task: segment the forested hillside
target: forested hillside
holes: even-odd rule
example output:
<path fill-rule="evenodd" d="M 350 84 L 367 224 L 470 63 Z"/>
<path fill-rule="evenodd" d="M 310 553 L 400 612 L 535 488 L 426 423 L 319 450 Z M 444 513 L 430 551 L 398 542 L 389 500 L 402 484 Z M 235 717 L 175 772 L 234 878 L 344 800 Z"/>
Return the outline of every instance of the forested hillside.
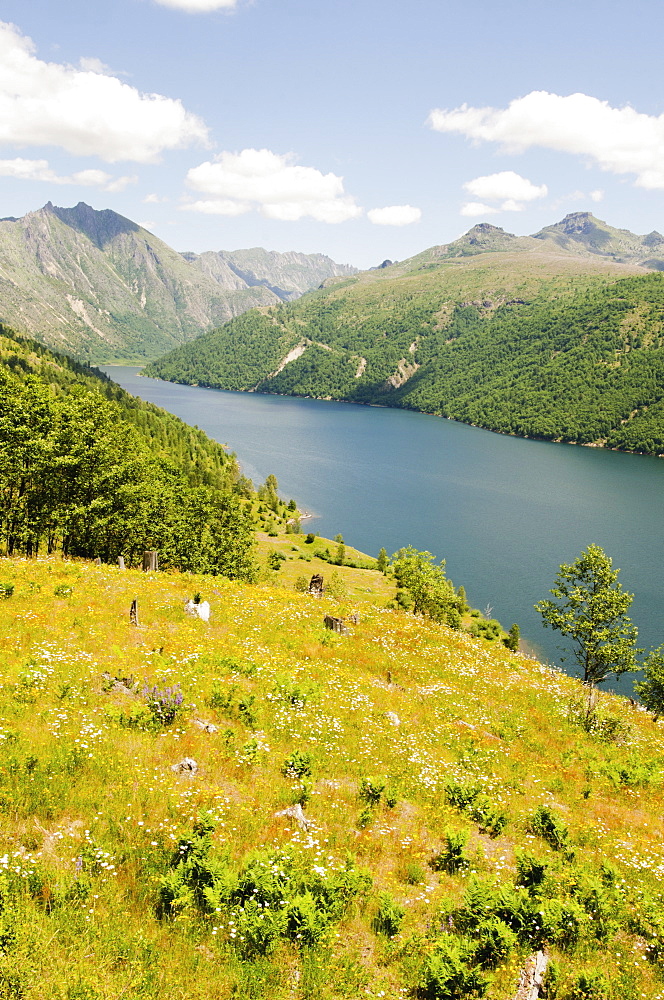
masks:
<path fill-rule="evenodd" d="M 236 460 L 203 434 L 156 407 L 133 398 L 103 376 L 2 327 L 0 337 L 0 535 L 5 552 L 33 554 L 45 551 L 113 560 L 122 554 L 131 566 L 146 549 L 158 549 L 164 565 L 250 579 L 253 575 L 254 522 L 249 505 L 234 491 L 238 473 Z"/>
<path fill-rule="evenodd" d="M 413 408 L 507 433 L 659 454 L 664 450 L 664 277 L 661 272 L 632 274 L 633 269 L 589 254 L 552 252 L 545 239 L 516 238 L 480 225 L 462 240 L 381 272 L 345 280 L 281 308 L 255 310 L 148 366 L 146 374 L 188 383 Z"/>

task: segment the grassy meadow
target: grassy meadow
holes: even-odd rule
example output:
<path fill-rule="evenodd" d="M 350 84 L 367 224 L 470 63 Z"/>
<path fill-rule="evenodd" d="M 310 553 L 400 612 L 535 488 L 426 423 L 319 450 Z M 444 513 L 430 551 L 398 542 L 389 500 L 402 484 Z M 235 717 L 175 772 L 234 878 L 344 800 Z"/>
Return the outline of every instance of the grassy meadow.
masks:
<path fill-rule="evenodd" d="M 659 1000 L 664 997 L 662 726 L 624 699 L 603 693 L 591 715 L 580 683 L 501 646 L 387 607 L 394 585 L 376 572 L 320 565 L 325 576 L 336 570 L 345 580 L 346 593 L 316 599 L 293 589 L 298 576 L 319 570 L 302 536 L 261 537 L 262 556 L 280 547 L 288 557 L 257 586 L 186 574 L 149 574 L 57 558 L 0 560 L 0 997 L 30 1000 L 138 1000 L 398 998 L 516 997 L 523 966 L 541 948 L 549 957 L 545 996 L 562 1000 Z M 345 636 L 324 629 L 324 614 L 347 615 L 356 609 L 361 617 Z M 209 623 L 186 615 L 183 603 L 197 593 L 212 606 Z M 138 601 L 138 625 L 130 624 L 130 604 Z"/>

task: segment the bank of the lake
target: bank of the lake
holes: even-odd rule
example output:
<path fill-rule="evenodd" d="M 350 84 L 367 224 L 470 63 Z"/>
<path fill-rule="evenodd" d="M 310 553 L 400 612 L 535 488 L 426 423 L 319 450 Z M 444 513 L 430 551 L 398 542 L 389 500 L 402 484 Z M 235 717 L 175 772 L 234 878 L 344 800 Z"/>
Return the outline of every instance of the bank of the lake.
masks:
<path fill-rule="evenodd" d="M 640 644 L 647 647 L 664 642 L 661 566 L 664 553 L 664 462 L 655 458 L 505 436 L 454 422 L 409 411 L 296 398 L 195 388 L 142 377 L 137 368 L 108 366 L 105 371 L 129 392 L 160 405 L 235 450 L 246 474 L 259 481 L 274 472 L 283 494 L 319 516 L 307 526 L 331 538 L 340 531 L 353 545 L 375 555 L 382 545 L 390 552 L 409 542 L 446 560 L 449 578 L 465 586 L 472 604 L 491 611 L 507 628 L 514 621 L 543 657 L 559 662 L 556 634 L 543 629 L 532 604 L 546 595 L 561 561 L 571 561 L 592 541 L 602 546 L 621 569 L 621 584 L 636 594 L 631 613 L 640 630 Z M 632 689 L 630 681 L 621 684 L 622 690 Z"/>

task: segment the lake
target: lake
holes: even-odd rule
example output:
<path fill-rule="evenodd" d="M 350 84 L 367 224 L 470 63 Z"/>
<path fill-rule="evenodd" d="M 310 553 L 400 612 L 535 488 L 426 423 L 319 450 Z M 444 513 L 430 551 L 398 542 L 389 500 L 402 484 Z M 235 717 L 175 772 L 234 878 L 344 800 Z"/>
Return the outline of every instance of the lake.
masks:
<path fill-rule="evenodd" d="M 447 573 L 457 586 L 464 584 L 471 605 L 490 611 L 507 628 L 514 622 L 543 659 L 559 663 L 558 634 L 543 628 L 532 604 L 548 595 L 560 563 L 573 561 L 587 544 L 598 543 L 621 569 L 620 583 L 636 596 L 629 615 L 639 627 L 639 644 L 647 648 L 664 643 L 664 598 L 661 585 L 664 560 L 664 459 L 508 437 L 443 419 L 406 411 L 334 402 L 194 388 L 141 377 L 138 368 L 105 366 L 103 370 L 126 390 L 173 413 L 235 451 L 245 474 L 260 484 L 270 472 L 278 478 L 281 495 L 318 516 L 305 527 L 330 538 L 341 532 L 348 543 L 375 556 L 382 545 L 390 554 L 408 543 L 446 560 Z M 631 679 L 609 685 L 618 690 L 631 691 Z"/>

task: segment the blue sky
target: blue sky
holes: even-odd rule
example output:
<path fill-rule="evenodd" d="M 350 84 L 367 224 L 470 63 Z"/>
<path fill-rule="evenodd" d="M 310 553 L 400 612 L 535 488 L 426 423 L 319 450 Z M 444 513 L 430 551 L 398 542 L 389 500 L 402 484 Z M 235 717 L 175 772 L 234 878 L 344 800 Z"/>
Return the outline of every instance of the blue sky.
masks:
<path fill-rule="evenodd" d="M 50 201 L 65 206 L 83 200 L 97 208 L 111 208 L 143 224 L 180 251 L 250 247 L 323 253 L 364 268 L 388 258 L 400 260 L 432 245 L 452 240 L 476 222 L 487 221 L 519 234 L 533 232 L 573 211 L 591 210 L 614 225 L 642 233 L 664 228 L 664 87 L 661 74 L 662 5 L 651 0 L 622 3 L 587 0 L 478 2 L 345 0 L 104 0 L 3 0 L 0 15 L 0 215 L 19 216 Z"/>

